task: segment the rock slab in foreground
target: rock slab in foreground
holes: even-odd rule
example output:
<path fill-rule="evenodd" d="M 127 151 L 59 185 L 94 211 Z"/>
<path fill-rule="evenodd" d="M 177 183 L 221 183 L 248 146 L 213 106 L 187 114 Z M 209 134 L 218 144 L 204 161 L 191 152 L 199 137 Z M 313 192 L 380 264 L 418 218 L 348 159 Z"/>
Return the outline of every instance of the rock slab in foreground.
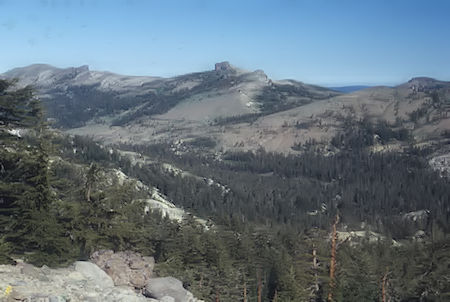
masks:
<path fill-rule="evenodd" d="M 0 302 L 3 297 L 7 301 L 48 302 L 129 302 L 157 302 L 157 300 L 149 299 L 127 287 L 115 287 L 110 277 L 94 264 L 87 262 L 78 262 L 71 266 L 66 268 L 51 269 L 45 266 L 41 268 L 37 267 L 21 262 L 16 265 L 0 265 Z M 4 293 L 7 287 L 12 288 L 10 292 L 6 297 Z"/>
<path fill-rule="evenodd" d="M 109 276 L 100 268 L 96 265 L 90 262 L 82 261 L 77 261 L 75 264 L 75 270 L 80 273 L 84 276 L 91 282 L 101 287 L 106 288 L 113 287 L 114 283 L 110 276 Z"/>

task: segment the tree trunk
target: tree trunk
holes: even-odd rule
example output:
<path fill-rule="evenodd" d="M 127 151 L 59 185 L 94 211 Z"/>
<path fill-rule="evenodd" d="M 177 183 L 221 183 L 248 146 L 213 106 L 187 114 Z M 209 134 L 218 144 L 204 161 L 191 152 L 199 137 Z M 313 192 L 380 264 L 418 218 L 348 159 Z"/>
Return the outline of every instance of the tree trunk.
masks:
<path fill-rule="evenodd" d="M 339 214 L 336 214 L 336 217 L 332 227 L 332 245 L 331 249 L 330 270 L 330 278 L 329 285 L 328 302 L 332 302 L 333 300 L 334 289 L 336 285 L 335 276 L 336 265 L 337 241 L 337 225 L 339 221 Z"/>

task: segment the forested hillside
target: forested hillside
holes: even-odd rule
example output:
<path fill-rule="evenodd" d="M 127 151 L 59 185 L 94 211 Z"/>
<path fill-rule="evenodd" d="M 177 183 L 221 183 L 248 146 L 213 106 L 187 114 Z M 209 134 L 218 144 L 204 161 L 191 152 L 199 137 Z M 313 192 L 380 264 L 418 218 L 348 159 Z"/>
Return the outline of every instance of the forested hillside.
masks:
<path fill-rule="evenodd" d="M 154 256 L 157 264 L 155 270 L 160 276 L 171 275 L 183 280 L 185 287 L 206 301 L 378 301 L 447 301 L 450 297 L 450 189 L 448 177 L 429 169 L 426 157 L 433 150 L 412 145 L 401 152 L 373 153 L 358 132 L 349 131 L 334 137 L 335 152 L 325 155 L 312 143 L 302 147 L 302 154 L 283 155 L 262 150 L 255 152 L 204 152 L 203 145 L 212 144 L 210 140 L 201 140 L 180 152 L 171 143 L 150 145 L 125 144 L 105 146 L 86 137 L 65 135 L 50 128 L 44 121 L 42 107 L 30 88 L 16 88 L 13 82 L 0 80 L 0 194 L 1 198 L 0 227 L 0 255 L 2 263 L 13 263 L 17 258 L 39 265 L 64 266 L 78 259 L 87 259 L 93 251 L 105 248 L 116 250 L 131 250 Z M 146 207 L 146 201 L 151 196 L 150 188 L 155 188 L 177 206 L 193 214 L 179 222 Z M 408 135 L 400 132 L 389 133 L 385 137 Z M 125 154 L 133 154 L 140 160 L 134 160 Z M 196 217 L 206 219 L 205 223 L 199 222 Z"/>

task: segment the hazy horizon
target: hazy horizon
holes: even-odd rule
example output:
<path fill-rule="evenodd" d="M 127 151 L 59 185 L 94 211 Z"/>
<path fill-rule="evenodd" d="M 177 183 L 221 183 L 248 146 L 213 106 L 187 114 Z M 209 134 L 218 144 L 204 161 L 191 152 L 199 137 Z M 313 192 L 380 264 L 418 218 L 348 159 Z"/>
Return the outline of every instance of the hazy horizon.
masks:
<path fill-rule="evenodd" d="M 365 86 L 369 87 L 382 86 L 393 87 L 405 83 L 413 78 L 420 77 L 426 77 L 433 78 L 425 75 L 414 75 L 402 81 L 390 83 L 359 83 L 361 82 L 353 83 L 333 84 L 322 83 L 306 82 L 301 79 L 289 78 L 273 78 L 269 76 L 270 79 L 278 81 L 288 80 L 292 80 L 306 83 L 308 84 L 321 86 L 331 88 L 352 87 Z M 48 65 L 59 69 L 72 68 L 77 68 L 83 66 L 88 66 L 90 71 L 109 72 L 122 75 L 129 76 L 142 76 L 157 77 L 166 78 L 180 76 L 185 74 L 176 74 L 167 76 L 162 76 L 155 74 L 134 74 L 120 73 L 109 70 L 104 69 L 104 70 L 95 69 L 91 68 L 88 64 L 84 64 L 75 66 L 56 66 L 49 63 L 34 63 L 29 65 L 21 66 L 17 66 L 7 70 L 0 70 L 0 74 L 2 74 L 17 68 L 24 68 L 28 66 L 35 65 Z M 193 73 L 209 71 L 214 69 L 214 62 L 210 69 L 198 70 L 185 73 L 186 74 Z M 446 81 L 445 79 L 435 78 L 437 80 Z M 257 70 L 248 70 L 249 72 Z M 239 68 L 239 66 L 232 65 Z M 219 61 L 219 63 L 224 61 Z"/>
<path fill-rule="evenodd" d="M 0 72 L 37 63 L 49 64 L 61 68 L 89 65 L 92 70 L 103 70 L 121 74 L 169 77 L 198 71 L 211 70 L 216 62 L 227 61 L 236 66 L 248 70 L 263 69 L 272 80 L 290 79 L 328 87 L 363 85 L 397 85 L 420 75 L 446 81 L 450 80 L 450 42 L 447 38 L 450 33 L 450 20 L 446 15 L 450 8 L 450 1 L 397 1 L 393 3 L 382 1 L 288 1 L 131 1 L 56 1 L 24 1 L 0 0 L 0 33 L 6 43 L 0 65 Z"/>

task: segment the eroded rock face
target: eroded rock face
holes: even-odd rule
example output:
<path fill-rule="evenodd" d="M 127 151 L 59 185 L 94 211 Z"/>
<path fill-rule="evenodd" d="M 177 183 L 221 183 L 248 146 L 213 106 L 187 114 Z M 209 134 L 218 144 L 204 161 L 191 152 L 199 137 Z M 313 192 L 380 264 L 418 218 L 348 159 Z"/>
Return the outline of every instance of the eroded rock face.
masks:
<path fill-rule="evenodd" d="M 154 261 L 154 257 L 144 257 L 136 253 L 129 251 L 115 253 L 111 250 L 103 250 L 92 253 L 91 260 L 93 262 L 110 276 L 116 286 L 131 286 L 139 289 L 143 289 L 153 275 Z"/>
<path fill-rule="evenodd" d="M 216 73 L 218 71 L 229 71 L 233 70 L 233 68 L 229 62 L 225 61 L 225 62 L 216 63 L 215 65 L 215 69 Z"/>

